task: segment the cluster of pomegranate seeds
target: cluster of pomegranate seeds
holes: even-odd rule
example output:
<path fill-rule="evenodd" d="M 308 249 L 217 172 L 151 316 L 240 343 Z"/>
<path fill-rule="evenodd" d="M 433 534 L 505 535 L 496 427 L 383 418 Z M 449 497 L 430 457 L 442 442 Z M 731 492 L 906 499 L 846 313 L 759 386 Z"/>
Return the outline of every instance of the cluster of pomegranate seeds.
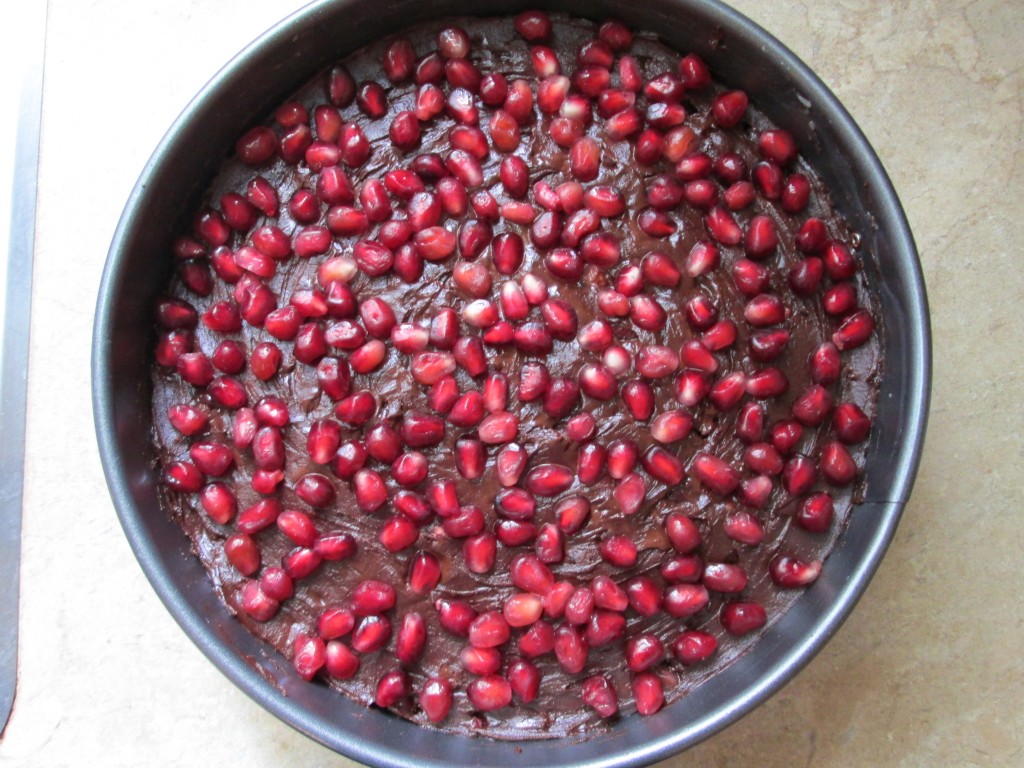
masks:
<path fill-rule="evenodd" d="M 531 723 L 573 708 L 603 720 L 632 709 L 649 716 L 690 688 L 721 647 L 764 628 L 788 591 L 812 585 L 854 493 L 871 424 L 874 319 L 860 283 L 856 241 L 837 220 L 790 134 L 765 122 L 742 91 L 720 88 L 696 54 L 679 57 L 614 20 L 595 26 L 528 11 L 509 21 L 475 22 L 397 38 L 373 50 L 378 70 L 358 80 L 344 64 L 240 138 L 228 184 L 173 246 L 179 281 L 157 307 L 156 390 L 164 482 L 173 504 L 195 513 L 190 531 L 232 605 L 255 631 L 280 621 L 295 670 L 421 722 L 483 725 L 505 712 Z M 365 75 L 368 52 L 349 64 Z M 508 50 L 479 50 L 483 38 Z"/>

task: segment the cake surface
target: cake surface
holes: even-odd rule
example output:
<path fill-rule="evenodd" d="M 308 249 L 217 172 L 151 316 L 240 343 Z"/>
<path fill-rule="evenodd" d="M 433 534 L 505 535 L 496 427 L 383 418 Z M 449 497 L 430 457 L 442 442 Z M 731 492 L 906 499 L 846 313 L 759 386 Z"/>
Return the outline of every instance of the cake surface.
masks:
<path fill-rule="evenodd" d="M 454 19 L 428 24 L 361 50 L 302 89 L 267 124 L 247 132 L 218 176 L 191 232 L 175 243 L 176 275 L 159 307 L 153 408 L 166 508 L 181 524 L 225 603 L 248 628 L 292 660 L 300 674 L 427 726 L 509 740 L 583 735 L 635 710 L 648 715 L 675 701 L 744 652 L 816 577 L 855 503 L 882 359 L 854 234 L 834 211 L 827 191 L 784 131 L 777 130 L 742 94 L 710 81 L 703 63 L 614 23 L 592 22 L 531 14 L 514 19 Z"/>

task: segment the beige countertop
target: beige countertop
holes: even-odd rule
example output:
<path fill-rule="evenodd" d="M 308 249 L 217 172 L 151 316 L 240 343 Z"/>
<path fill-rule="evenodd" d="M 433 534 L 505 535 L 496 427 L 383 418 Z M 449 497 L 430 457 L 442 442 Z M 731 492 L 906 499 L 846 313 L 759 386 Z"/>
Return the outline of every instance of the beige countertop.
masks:
<path fill-rule="evenodd" d="M 893 546 L 858 608 L 827 648 L 779 694 L 739 723 L 663 766 L 855 766 L 1024 765 L 1024 601 L 1020 600 L 1024 529 L 1024 424 L 1021 308 L 1024 304 L 1020 212 L 1024 191 L 1023 5 L 1015 0 L 931 0 L 811 2 L 738 0 L 733 4 L 774 33 L 809 64 L 843 101 L 877 149 L 901 196 L 919 245 L 931 301 L 936 356 L 931 424 L 917 486 Z M 136 177 L 164 131 L 196 91 L 230 56 L 299 3 L 294 0 L 242 0 L 154 2 L 50 0 L 32 328 L 24 532 L 19 690 L 14 713 L 0 746 L 0 766 L 353 766 L 274 719 L 227 681 L 195 648 L 161 605 L 127 547 L 102 477 L 91 421 L 89 351 L 94 302 L 110 236 Z"/>

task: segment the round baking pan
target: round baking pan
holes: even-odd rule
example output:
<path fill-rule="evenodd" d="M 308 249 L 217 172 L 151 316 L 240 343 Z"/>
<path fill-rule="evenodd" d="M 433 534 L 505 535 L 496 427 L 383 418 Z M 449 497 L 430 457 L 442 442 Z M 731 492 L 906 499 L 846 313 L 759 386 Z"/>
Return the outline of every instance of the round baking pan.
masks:
<path fill-rule="evenodd" d="M 925 431 L 930 387 L 931 350 L 927 301 L 915 246 L 904 213 L 882 165 L 854 121 L 826 86 L 789 50 L 748 19 L 714 0 L 646 0 L 642 3 L 581 0 L 524 4 L 497 0 L 396 0 L 324 0 L 305 7 L 251 44 L 209 82 L 171 127 L 141 174 L 113 238 L 98 297 L 93 340 L 93 396 L 95 425 L 107 483 L 126 535 L 148 579 L 184 631 L 235 684 L 285 722 L 336 751 L 371 766 L 451 766 L 632 766 L 649 764 L 703 740 L 758 705 L 797 673 L 837 630 L 863 592 L 892 539 L 916 473 Z M 790 131 L 832 192 L 837 209 L 861 235 L 867 280 L 880 305 L 885 362 L 866 467 L 866 499 L 854 511 L 819 580 L 767 629 L 752 649 L 681 700 L 650 717 L 629 716 L 591 738 L 514 743 L 447 735 L 356 704 L 325 686 L 304 683 L 286 660 L 234 620 L 216 593 L 178 525 L 160 511 L 155 453 L 152 447 L 150 367 L 155 340 L 152 307 L 169 278 L 172 264 L 152 257 L 166 252 L 239 136 L 323 68 L 368 43 L 422 21 L 450 16 L 511 14 L 535 6 L 595 19 L 617 16 L 636 29 L 657 31 L 670 46 L 702 55 L 719 81 L 742 89 L 779 126 Z"/>

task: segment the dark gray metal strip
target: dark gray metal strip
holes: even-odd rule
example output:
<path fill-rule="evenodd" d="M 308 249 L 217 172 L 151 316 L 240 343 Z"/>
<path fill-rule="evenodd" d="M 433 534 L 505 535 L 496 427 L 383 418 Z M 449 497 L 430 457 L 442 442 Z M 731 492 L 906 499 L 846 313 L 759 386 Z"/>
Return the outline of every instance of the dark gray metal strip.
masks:
<path fill-rule="evenodd" d="M 0 112 L 0 208 L 0 244 L 7 242 L 6 253 L 0 252 L 0 404 L 0 732 L 6 727 L 16 693 L 21 534 L 29 332 L 45 36 L 47 0 L 35 0 L 7 8 L 2 14 L 6 31 L 0 37 L 3 50 L 0 59 L 7 84 L 2 90 L 4 107 Z"/>

